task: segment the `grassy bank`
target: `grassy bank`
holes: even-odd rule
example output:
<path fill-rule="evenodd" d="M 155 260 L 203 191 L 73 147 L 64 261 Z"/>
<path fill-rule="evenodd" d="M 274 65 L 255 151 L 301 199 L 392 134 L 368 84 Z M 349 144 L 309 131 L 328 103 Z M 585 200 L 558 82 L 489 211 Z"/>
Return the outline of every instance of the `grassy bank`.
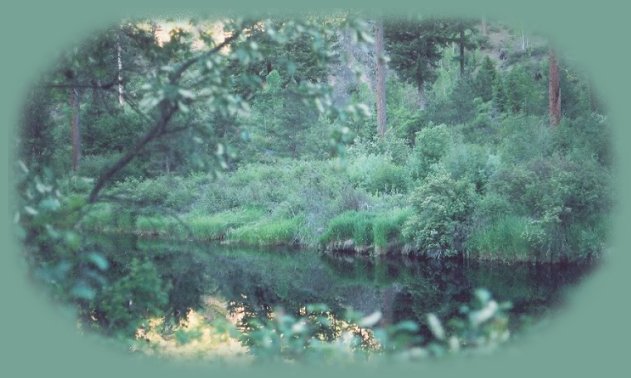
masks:
<path fill-rule="evenodd" d="M 582 114 L 551 129 L 545 117 L 520 113 L 500 116 L 490 111 L 487 104 L 475 102 L 477 115 L 459 124 L 435 124 L 422 118 L 409 120 L 407 126 L 383 138 L 358 138 L 345 152 L 344 159 L 306 159 L 271 157 L 261 161 L 244 161 L 220 175 L 198 172 L 187 175 L 162 175 L 151 177 L 127 177 L 115 183 L 105 191 L 109 198 L 123 198 L 90 206 L 79 225 L 85 229 L 109 232 L 133 233 L 141 236 L 204 241 L 214 240 L 260 246 L 287 245 L 318 247 L 323 250 L 359 253 L 401 253 L 437 257 L 466 256 L 477 259 L 507 261 L 548 261 L 590 259 L 598 257 L 606 247 L 609 213 L 612 201 L 610 182 L 610 153 L 603 135 L 607 132 L 605 119 L 595 114 Z M 76 181 L 63 189 L 84 197 L 91 185 L 77 186 Z"/>
<path fill-rule="evenodd" d="M 102 232 L 134 234 L 143 237 L 153 237 L 174 240 L 209 241 L 222 241 L 228 243 L 265 246 L 295 244 L 301 223 L 300 218 L 270 218 L 263 210 L 254 208 L 237 208 L 208 215 L 193 214 L 175 215 L 134 215 L 127 212 L 110 204 L 103 204 L 95 207 L 85 218 L 82 223 L 83 229 L 93 231 Z"/>

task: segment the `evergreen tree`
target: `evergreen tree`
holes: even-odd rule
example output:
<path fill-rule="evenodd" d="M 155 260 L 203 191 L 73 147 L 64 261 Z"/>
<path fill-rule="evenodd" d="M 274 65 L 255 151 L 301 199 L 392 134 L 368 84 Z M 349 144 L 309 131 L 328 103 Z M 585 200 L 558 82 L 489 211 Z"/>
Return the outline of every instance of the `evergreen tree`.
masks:
<path fill-rule="evenodd" d="M 473 82 L 473 85 L 476 96 L 482 98 L 483 101 L 487 102 L 493 99 L 493 89 L 498 77 L 495 65 L 491 59 L 487 55 L 483 60 L 480 68 Z"/>
<path fill-rule="evenodd" d="M 478 21 L 470 19 L 448 19 L 443 20 L 450 42 L 455 43 L 458 47 L 459 52 L 458 59 L 461 77 L 465 75 L 465 65 L 466 61 L 465 56 L 465 50 L 471 50 L 483 44 L 484 41 L 483 36 L 478 35 L 476 26 Z"/>
<path fill-rule="evenodd" d="M 493 82 L 492 91 L 493 89 L 493 102 L 495 107 L 497 111 L 501 113 L 506 111 L 508 107 L 508 101 L 505 89 L 504 81 L 502 75 L 498 74 L 496 78 Z"/>
<path fill-rule="evenodd" d="M 283 79 L 278 71 L 272 70 L 266 77 L 264 90 L 258 95 L 253 108 L 253 115 L 251 120 L 253 136 L 253 148 L 267 156 L 297 158 L 303 154 L 307 146 L 306 135 L 310 128 L 317 127 L 318 111 L 311 106 L 304 103 L 297 91 L 297 84 L 292 81 L 283 86 Z"/>
<path fill-rule="evenodd" d="M 433 82 L 436 78 L 436 69 L 442 56 L 441 48 L 451 41 L 448 27 L 443 21 L 432 19 L 398 18 L 386 20 L 384 24 L 384 34 L 386 49 L 390 58 L 390 66 L 395 69 L 401 78 L 417 87 L 421 100 L 421 106 L 423 109 L 425 99 L 424 86 Z"/>

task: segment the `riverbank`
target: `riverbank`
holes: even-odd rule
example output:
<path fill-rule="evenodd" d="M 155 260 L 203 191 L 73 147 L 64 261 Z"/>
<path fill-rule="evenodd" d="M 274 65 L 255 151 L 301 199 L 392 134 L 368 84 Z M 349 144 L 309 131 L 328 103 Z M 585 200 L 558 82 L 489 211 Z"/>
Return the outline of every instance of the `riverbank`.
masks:
<path fill-rule="evenodd" d="M 606 127 L 596 115 L 565 122 L 552 130 L 541 116 L 509 115 L 489 121 L 484 127 L 488 137 L 480 138 L 474 125 L 427 124 L 414 134 L 414 139 L 400 137 L 366 140 L 357 139 L 346 151 L 343 159 L 269 157 L 260 161 L 243 161 L 224 172 L 128 177 L 114 183 L 104 191 L 104 202 L 91 205 L 81 223 L 84 229 L 133 233 L 138 235 L 206 241 L 213 240 L 250 245 L 297 245 L 336 250 L 351 250 L 357 253 L 381 253 L 393 244 L 401 251 L 437 257 L 463 255 L 473 258 L 521 261 L 597 258 L 606 247 L 612 199 L 608 158 L 600 143 L 592 137 L 595 130 Z M 94 182 L 70 178 L 62 189 L 81 197 L 88 195 Z"/>
<path fill-rule="evenodd" d="M 512 250 L 489 249 L 484 251 L 472 249 L 475 244 L 472 240 L 463 251 L 448 252 L 439 248 L 422 248 L 407 241 L 402 231 L 413 210 L 409 208 L 396 208 L 389 211 L 374 212 L 348 211 L 332 218 L 325 227 L 319 230 L 319 237 L 310 243 L 301 238 L 307 231 L 308 226 L 305 215 L 288 218 L 272 217 L 262 208 L 237 208 L 207 215 L 194 214 L 152 215 L 135 214 L 112 203 L 94 205 L 81 221 L 80 226 L 84 231 L 113 234 L 127 234 L 145 238 L 153 238 L 176 241 L 217 242 L 222 244 L 250 247 L 288 247 L 313 250 L 329 254 L 346 254 L 364 256 L 396 255 L 440 259 L 457 257 L 461 258 L 508 263 L 523 262 L 585 261 L 585 257 L 575 258 L 553 253 L 545 254 L 530 248 L 525 240 L 514 242 Z M 505 241 L 503 245 L 511 245 Z"/>

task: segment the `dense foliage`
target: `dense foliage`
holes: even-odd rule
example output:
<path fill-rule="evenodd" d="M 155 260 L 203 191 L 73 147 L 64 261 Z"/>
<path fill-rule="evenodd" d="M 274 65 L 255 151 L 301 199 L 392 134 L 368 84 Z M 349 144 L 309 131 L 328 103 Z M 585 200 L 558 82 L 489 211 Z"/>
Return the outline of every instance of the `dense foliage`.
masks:
<path fill-rule="evenodd" d="M 605 248 L 612 198 L 610 178 L 612 160 L 606 116 L 584 76 L 561 63 L 562 122 L 552 127 L 548 118 L 547 42 L 536 40 L 520 50 L 515 33 L 499 24 L 483 29 L 476 20 L 394 19 L 385 21 L 388 126 L 385 135 L 378 136 L 375 117 L 374 60 L 370 22 L 339 15 L 291 20 L 224 20 L 217 22 L 132 21 L 110 28 L 63 56 L 27 98 L 19 140 L 16 224 L 35 278 L 46 283 L 57 299 L 74 303 L 84 324 L 106 334 L 133 337 L 150 317 L 163 316 L 179 321 L 189 309 L 199 307 L 201 293 L 191 288 L 189 297 L 168 297 L 169 288 L 187 283 L 160 273 L 161 256 L 106 255 L 81 239 L 84 232 L 126 233 L 140 236 L 266 246 L 311 246 L 321 250 L 373 254 L 405 254 L 438 258 L 461 256 L 473 259 L 550 262 L 599 258 Z M 298 318 L 283 316 L 254 324 L 243 340 L 257 354 L 301 360 L 314 350 L 325 355 L 332 344 L 323 343 L 323 309 Z M 501 308 L 492 309 L 499 330 L 481 330 L 470 314 L 448 338 L 439 320 L 433 317 L 434 353 L 455 350 L 465 337 L 481 337 L 486 345 L 495 343 L 503 324 Z M 386 349 L 398 330 L 381 330 L 377 348 L 350 336 L 334 348 Z M 201 280 L 193 262 L 181 271 Z M 492 300 L 481 290 L 477 305 L 487 307 Z M 357 315 L 348 321 L 371 323 Z"/>

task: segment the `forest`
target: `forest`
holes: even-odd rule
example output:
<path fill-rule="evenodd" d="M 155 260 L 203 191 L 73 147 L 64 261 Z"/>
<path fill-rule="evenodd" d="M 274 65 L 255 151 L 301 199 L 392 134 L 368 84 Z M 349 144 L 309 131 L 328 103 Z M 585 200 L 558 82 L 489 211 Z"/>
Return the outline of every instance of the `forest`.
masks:
<path fill-rule="evenodd" d="M 606 111 L 585 73 L 573 68 L 546 38 L 487 19 L 458 19 L 412 16 L 377 19 L 342 12 L 325 16 L 195 19 L 126 20 L 88 37 L 82 44 L 65 50 L 30 89 L 17 135 L 15 226 L 31 275 L 52 297 L 74 309 L 80 330 L 99 333 L 125 348 L 149 354 L 210 359 L 317 361 L 366 361 L 381 358 L 419 359 L 487 351 L 532 328 L 563 299 L 563 291 L 597 264 L 607 246 L 612 201 L 610 133 Z"/>

